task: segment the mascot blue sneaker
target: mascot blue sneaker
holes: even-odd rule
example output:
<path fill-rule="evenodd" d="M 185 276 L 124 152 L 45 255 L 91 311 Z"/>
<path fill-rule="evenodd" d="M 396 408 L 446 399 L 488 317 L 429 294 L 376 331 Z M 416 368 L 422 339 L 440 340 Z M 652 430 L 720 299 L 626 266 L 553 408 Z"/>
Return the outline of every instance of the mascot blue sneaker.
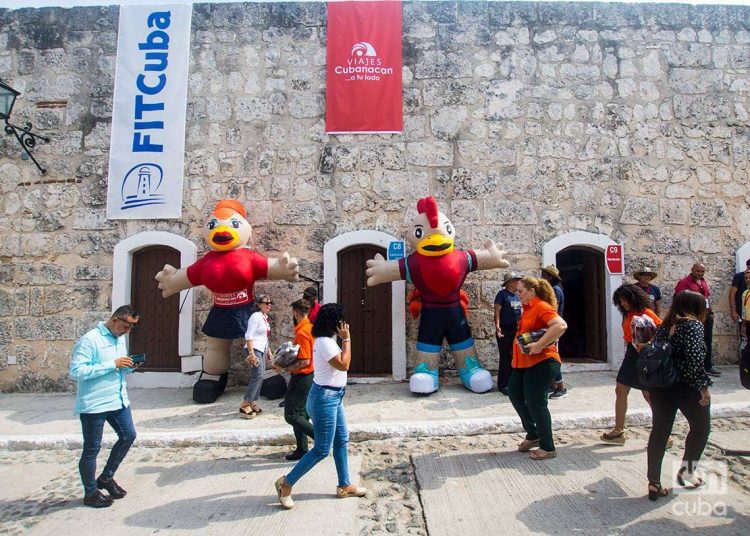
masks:
<path fill-rule="evenodd" d="M 475 358 L 477 354 L 466 315 L 468 299 L 461 288 L 468 274 L 473 271 L 509 267 L 504 254 L 490 239 L 483 250 L 463 250 L 455 248 L 455 228 L 445 214 L 439 211 L 436 200 L 432 196 L 418 200 L 417 215 L 405 240 L 416 250 L 405 258 L 387 261 L 379 254 L 367 262 L 367 285 L 371 286 L 404 279 L 415 287 L 410 299 L 409 309 L 413 317 L 420 317 L 417 346 L 419 364 L 410 380 L 410 388 L 413 393 L 427 394 L 438 390 L 437 370 L 443 341 L 447 340 L 460 372 L 463 385 L 474 392 L 486 392 L 492 388 L 492 381 L 488 371 L 484 370 Z"/>
<path fill-rule="evenodd" d="M 411 392 L 417 394 L 430 394 L 437 391 L 439 387 L 439 374 L 437 369 L 430 369 L 427 363 L 420 363 L 415 368 L 409 383 Z"/>
<path fill-rule="evenodd" d="M 459 376 L 464 387 L 476 393 L 482 393 L 490 391 L 493 386 L 493 381 L 489 371 L 483 368 L 474 357 L 468 356 L 465 359 L 465 367 L 459 369 Z"/>

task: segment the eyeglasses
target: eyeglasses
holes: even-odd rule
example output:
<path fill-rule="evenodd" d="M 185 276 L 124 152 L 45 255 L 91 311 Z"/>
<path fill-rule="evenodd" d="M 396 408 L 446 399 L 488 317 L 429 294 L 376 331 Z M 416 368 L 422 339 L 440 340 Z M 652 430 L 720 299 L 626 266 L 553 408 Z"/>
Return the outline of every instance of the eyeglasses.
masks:
<path fill-rule="evenodd" d="M 124 319 L 117 317 L 114 319 L 118 320 L 126 325 L 128 329 L 132 330 L 133 329 L 137 326 L 137 322 L 130 322 Z"/>
<path fill-rule="evenodd" d="M 269 305 L 273 304 L 273 301 L 264 301 L 259 303 Z"/>

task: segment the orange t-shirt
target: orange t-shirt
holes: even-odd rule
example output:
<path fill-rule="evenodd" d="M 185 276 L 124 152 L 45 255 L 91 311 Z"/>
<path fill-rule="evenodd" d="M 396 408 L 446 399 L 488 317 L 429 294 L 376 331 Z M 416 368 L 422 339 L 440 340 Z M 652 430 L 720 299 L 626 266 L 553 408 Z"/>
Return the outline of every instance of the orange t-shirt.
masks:
<path fill-rule="evenodd" d="M 300 344 L 297 360 L 310 360 L 309 366 L 293 371 L 292 374 L 308 374 L 314 372 L 313 357 L 313 347 L 314 339 L 312 335 L 312 324 L 308 318 L 303 318 L 295 327 L 295 336 L 292 344 Z"/>
<path fill-rule="evenodd" d="M 635 316 L 641 316 L 645 315 L 652 319 L 657 327 L 661 325 L 662 321 L 651 309 L 647 308 L 642 311 L 629 311 L 623 320 L 622 326 L 623 332 L 623 339 L 628 343 L 633 343 L 632 332 L 632 321 Z"/>
<path fill-rule="evenodd" d="M 555 318 L 559 316 L 555 308 L 548 303 L 536 296 L 527 304 L 522 306 L 522 313 L 518 328 L 516 335 L 547 328 L 549 323 Z M 541 353 L 533 355 L 524 354 L 521 349 L 517 339 L 514 340 L 512 366 L 514 368 L 529 368 L 541 362 L 551 358 L 561 361 L 557 348 L 557 345 L 553 344 L 543 349 Z"/>

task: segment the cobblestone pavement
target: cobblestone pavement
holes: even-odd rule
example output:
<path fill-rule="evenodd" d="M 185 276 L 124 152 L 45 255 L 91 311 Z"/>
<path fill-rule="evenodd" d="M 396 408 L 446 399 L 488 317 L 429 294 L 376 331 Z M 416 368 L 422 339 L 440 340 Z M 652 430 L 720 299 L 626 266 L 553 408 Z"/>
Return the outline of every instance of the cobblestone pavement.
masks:
<path fill-rule="evenodd" d="M 350 452 L 362 458 L 360 482 L 371 490 L 368 497 L 359 502 L 359 534 L 393 534 L 428 535 L 412 460 L 413 456 L 429 453 L 449 453 L 467 450 L 488 451 L 513 450 L 519 440 L 519 434 L 499 434 L 434 438 L 427 437 L 364 441 L 350 444 Z M 49 514 L 60 510 L 80 507 L 81 490 L 77 472 L 78 450 L 36 450 L 32 451 L 0 451 L 0 480 L 4 483 L 0 492 L 0 532 L 8 534 L 34 533 L 34 528 Z M 281 458 L 289 449 L 283 446 L 253 446 L 248 448 L 226 447 L 148 448 L 134 447 L 124 464 L 147 464 L 151 466 L 208 462 L 235 462 L 251 454 L 258 457 Z M 750 494 L 750 459 L 741 457 L 724 457 L 717 448 L 709 444 L 705 459 L 726 461 L 729 467 L 730 485 L 740 493 Z M 596 443 L 601 430 L 584 430 L 556 432 L 556 441 L 562 456 L 566 446 Z M 713 430 L 750 430 L 750 417 L 714 420 Z M 629 428 L 629 444 L 646 444 L 648 428 Z M 681 448 L 686 430 L 684 422 L 675 426 L 675 449 Z M 141 528 L 142 533 L 158 533 L 162 527 Z M 123 532 L 133 533 L 133 528 L 123 526 Z M 211 533 L 204 528 L 195 532 Z"/>

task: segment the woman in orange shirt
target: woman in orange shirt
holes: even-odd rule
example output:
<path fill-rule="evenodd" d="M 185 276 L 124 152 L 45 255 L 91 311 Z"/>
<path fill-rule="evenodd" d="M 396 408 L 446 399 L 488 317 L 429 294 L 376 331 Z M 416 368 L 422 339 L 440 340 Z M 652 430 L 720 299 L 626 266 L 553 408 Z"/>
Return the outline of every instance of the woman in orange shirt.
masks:
<path fill-rule="evenodd" d="M 551 417 L 548 408 L 548 388 L 554 378 L 560 371 L 560 357 L 555 343 L 567 328 L 567 324 L 557 313 L 557 305 L 554 292 L 549 283 L 541 279 L 526 277 L 519 282 L 516 292 L 522 304 L 522 313 L 518 328 L 517 335 L 547 329 L 537 342 L 532 342 L 526 345 L 527 354 L 516 339 L 514 343 L 512 365 L 513 369 L 508 383 L 509 397 L 522 422 L 527 437 L 517 446 L 519 452 L 528 452 L 535 447 L 540 447 L 530 453 L 530 458 L 537 460 L 554 458 L 556 454 L 552 432 Z"/>
<path fill-rule="evenodd" d="M 636 366 L 639 349 L 633 344 L 632 329 L 633 317 L 645 315 L 652 319 L 657 328 L 661 323 L 661 319 L 651 310 L 652 302 L 649 296 L 636 284 L 623 284 L 613 293 L 613 301 L 623 315 L 623 338 L 627 346 L 625 356 L 620 368 L 616 379 L 615 426 L 611 431 L 603 433 L 600 439 L 605 442 L 622 445 L 626 439 L 624 429 L 628 404 L 628 396 L 631 388 L 640 389 L 646 401 L 650 403 L 649 393 L 640 383 Z"/>

